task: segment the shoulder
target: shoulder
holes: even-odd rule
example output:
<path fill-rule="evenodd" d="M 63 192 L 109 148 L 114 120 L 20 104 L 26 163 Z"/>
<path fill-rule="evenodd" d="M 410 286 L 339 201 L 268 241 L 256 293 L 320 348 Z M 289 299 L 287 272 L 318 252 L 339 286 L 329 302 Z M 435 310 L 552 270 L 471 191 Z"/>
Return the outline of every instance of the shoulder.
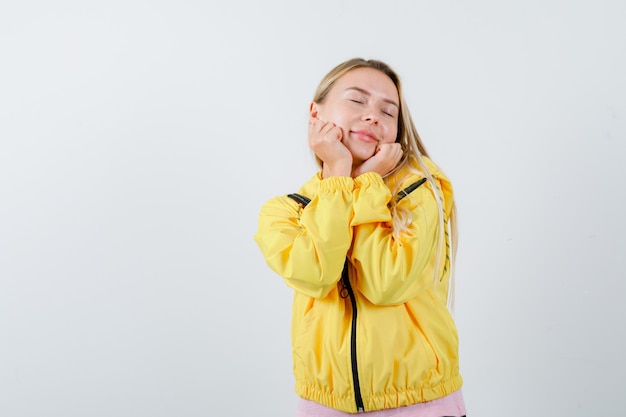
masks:
<path fill-rule="evenodd" d="M 415 157 L 412 157 L 407 161 L 395 172 L 385 179 L 387 185 L 392 191 L 397 193 L 401 190 L 411 186 L 417 182 L 423 181 L 423 179 L 428 177 L 424 172 L 424 167 L 421 166 Z"/>
<path fill-rule="evenodd" d="M 412 156 L 410 160 L 388 180 L 390 188 L 397 194 L 401 194 L 403 190 L 412 189 L 417 183 L 422 188 L 430 189 L 433 185 L 427 186 L 426 185 L 431 177 L 434 182 L 446 206 L 451 206 L 453 199 L 453 191 L 451 183 L 444 171 L 430 158 L 422 156 L 420 161 L 417 157 Z"/>
<path fill-rule="evenodd" d="M 321 176 L 320 177 L 317 173 L 298 189 L 287 190 L 284 194 L 274 196 L 265 201 L 261 207 L 261 216 L 272 215 L 285 212 L 296 213 L 301 206 L 297 198 L 293 198 L 289 196 L 299 195 L 310 200 L 317 192 Z"/>
<path fill-rule="evenodd" d="M 428 170 L 429 173 L 437 184 L 440 193 L 440 197 L 444 205 L 444 210 L 449 214 L 454 204 L 454 194 L 451 181 L 442 169 L 429 158 L 426 157 L 422 157 L 424 164 Z"/>

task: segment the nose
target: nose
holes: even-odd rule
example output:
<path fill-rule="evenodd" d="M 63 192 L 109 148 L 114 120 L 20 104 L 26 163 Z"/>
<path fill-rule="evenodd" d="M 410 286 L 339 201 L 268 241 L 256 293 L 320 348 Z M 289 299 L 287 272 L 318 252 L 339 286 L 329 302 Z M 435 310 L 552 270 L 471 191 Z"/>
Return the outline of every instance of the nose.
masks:
<path fill-rule="evenodd" d="M 379 119 L 374 108 L 368 107 L 363 114 L 363 120 L 369 123 L 376 124 L 378 124 Z"/>

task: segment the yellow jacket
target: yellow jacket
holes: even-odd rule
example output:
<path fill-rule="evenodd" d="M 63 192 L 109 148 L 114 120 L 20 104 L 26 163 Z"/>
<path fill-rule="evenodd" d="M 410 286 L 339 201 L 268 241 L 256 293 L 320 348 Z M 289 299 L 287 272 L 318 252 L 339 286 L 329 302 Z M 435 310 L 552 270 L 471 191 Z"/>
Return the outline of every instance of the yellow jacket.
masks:
<path fill-rule="evenodd" d="M 325 179 L 318 173 L 297 192 L 311 200 L 305 207 L 287 196 L 274 197 L 262 207 L 255 239 L 269 266 L 295 290 L 292 320 L 292 353 L 297 395 L 345 412 L 370 411 L 398 407 L 440 398 L 460 388 L 463 380 L 459 374 L 457 330 L 446 305 L 449 276 L 447 238 L 442 245 L 443 256 L 436 286 L 433 279 L 438 238 L 438 208 L 430 182 L 425 181 L 397 203 L 411 210 L 412 220 L 409 227 L 397 240 L 391 236 L 391 215 L 387 203 L 394 197 L 380 175 L 371 172 L 355 177 L 332 177 Z M 453 203 L 453 192 L 449 181 L 430 160 L 424 159 L 441 192 L 446 222 Z M 423 178 L 421 174 L 412 174 L 398 185 L 403 189 Z M 347 282 L 341 279 L 345 262 L 347 266 Z M 394 174 L 393 178 L 403 178 L 406 170 Z"/>

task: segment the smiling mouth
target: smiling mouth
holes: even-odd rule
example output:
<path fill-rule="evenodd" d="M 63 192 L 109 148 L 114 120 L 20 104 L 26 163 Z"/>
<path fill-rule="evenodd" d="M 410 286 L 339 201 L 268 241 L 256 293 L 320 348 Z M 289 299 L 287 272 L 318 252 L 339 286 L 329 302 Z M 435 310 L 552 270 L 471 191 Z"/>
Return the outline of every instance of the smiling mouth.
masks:
<path fill-rule="evenodd" d="M 356 136 L 359 139 L 365 142 L 372 143 L 378 142 L 378 140 L 374 134 L 368 131 L 352 131 L 352 134 Z"/>

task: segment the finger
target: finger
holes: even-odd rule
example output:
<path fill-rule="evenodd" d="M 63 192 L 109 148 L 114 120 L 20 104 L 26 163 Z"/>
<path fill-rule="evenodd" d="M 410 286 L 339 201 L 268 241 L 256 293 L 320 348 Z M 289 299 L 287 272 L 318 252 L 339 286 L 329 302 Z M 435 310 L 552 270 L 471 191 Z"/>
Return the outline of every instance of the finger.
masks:
<path fill-rule="evenodd" d="M 333 123 L 331 122 L 326 122 L 326 123 L 320 130 L 320 134 L 324 135 L 326 138 L 336 140 L 341 140 L 342 134 L 342 132 L 340 128 Z"/>
<path fill-rule="evenodd" d="M 309 129 L 308 129 L 310 133 L 317 131 L 319 128 L 319 119 L 313 119 L 309 121 Z"/>
<path fill-rule="evenodd" d="M 335 135 L 335 139 L 339 141 L 342 141 L 343 139 L 343 131 L 340 127 L 333 124 L 334 128 L 332 133 Z"/>
<path fill-rule="evenodd" d="M 328 122 L 324 122 L 320 127 L 320 133 L 327 134 L 330 130 L 332 127 Z"/>
<path fill-rule="evenodd" d="M 321 133 L 328 134 L 332 132 L 336 127 L 336 126 L 334 123 L 330 122 L 326 122 L 322 129 L 321 128 Z"/>
<path fill-rule="evenodd" d="M 325 120 L 318 118 L 311 118 L 309 121 L 309 123 L 313 125 L 322 126 L 327 123 Z"/>
<path fill-rule="evenodd" d="M 327 129 L 328 129 L 328 123 L 324 121 L 318 119 L 314 121 L 309 125 L 309 133 L 312 134 L 325 134 Z"/>

